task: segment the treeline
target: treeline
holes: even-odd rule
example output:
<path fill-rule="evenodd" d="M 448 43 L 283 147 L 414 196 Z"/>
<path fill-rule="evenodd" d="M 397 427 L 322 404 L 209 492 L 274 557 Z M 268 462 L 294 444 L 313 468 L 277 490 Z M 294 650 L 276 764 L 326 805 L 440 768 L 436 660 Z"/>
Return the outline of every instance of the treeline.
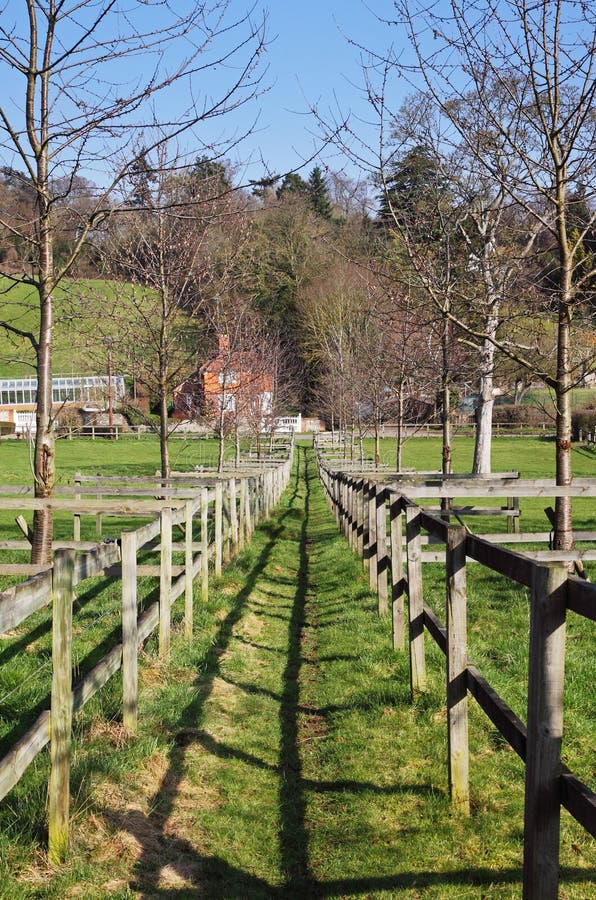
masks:
<path fill-rule="evenodd" d="M 159 409 L 163 437 L 172 390 L 227 335 L 230 348 L 260 356 L 259 368 L 275 375 L 272 408 L 316 411 L 334 425 L 377 430 L 381 420 L 438 414 L 443 426 L 443 471 L 451 471 L 451 415 L 457 391 L 477 388 L 475 473 L 489 472 L 494 390 L 515 385 L 517 397 L 536 379 L 552 390 L 555 399 L 557 484 L 571 482 L 571 389 L 594 371 L 594 297 L 596 262 L 596 174 L 594 169 L 596 25 L 587 5 L 565 0 L 559 4 L 491 3 L 481 9 L 456 0 L 444 16 L 434 6 L 395 0 L 396 19 L 380 20 L 389 33 L 389 49 L 358 47 L 370 115 L 360 119 L 340 112 L 325 122 L 315 107 L 322 143 L 335 149 L 359 176 L 351 180 L 319 166 L 242 186 L 226 161 L 243 136 L 220 142 L 214 120 L 257 98 L 260 88 L 259 66 L 267 45 L 266 18 L 251 11 L 233 20 L 229 3 L 197 4 L 182 13 L 156 0 L 132 4 L 125 22 L 115 7 L 82 1 L 75 14 L 32 14 L 0 38 L 0 67 L 15 84 L 9 107 L 0 106 L 0 262 L 5 295 L 16 285 L 30 287 L 37 313 L 35 326 L 11 307 L 0 323 L 15 339 L 31 343 L 39 381 L 34 471 L 36 497 L 51 497 L 55 475 L 51 387 L 53 323 L 60 314 L 99 366 L 117 366 L 143 384 Z M 573 545 L 570 503 L 556 502 L 556 547 Z M 47 557 L 50 528 L 37 528 L 46 514 L 36 514 L 34 559 Z M 218 96 L 210 95 L 209 67 L 225 78 Z M 72 308 L 57 308 L 58 289 L 66 285 Z M 85 292 L 81 280 L 101 277 L 104 287 Z M 130 60 L 139 76 L 130 82 Z"/>
<path fill-rule="evenodd" d="M 412 140 L 382 179 L 353 179 L 314 166 L 305 178 L 296 172 L 238 187 L 232 168 L 223 161 L 200 156 L 189 164 L 164 143 L 156 152 L 141 151 L 129 166 L 129 174 L 105 218 L 100 218 L 68 271 L 70 303 L 62 303 L 58 315 L 78 321 L 72 347 L 105 371 L 108 351 L 115 367 L 129 375 L 167 421 L 173 391 L 217 346 L 218 335 L 227 334 L 232 350 L 259 353 L 261 371 L 275 372 L 274 415 L 294 409 L 323 416 L 330 425 L 378 434 L 381 423 L 441 419 L 446 425 L 461 393 L 477 392 L 477 407 L 492 407 L 495 386 L 521 393 L 542 371 L 556 374 L 556 331 L 552 323 L 553 297 L 559 280 L 556 249 L 547 228 L 538 229 L 522 207 L 509 202 L 495 222 L 479 219 L 479 208 L 491 200 L 488 189 L 461 180 L 461 169 L 452 172 L 430 144 Z M 34 220 L 35 193 L 24 173 L 1 169 L 0 195 L 7 222 L 0 242 L 0 256 L 4 270 L 20 276 L 35 264 L 23 229 Z M 64 188 L 65 202 L 56 202 L 54 253 L 56 267 L 71 258 L 82 220 L 87 220 L 99 190 L 81 177 Z M 590 354 L 589 318 L 595 306 L 592 278 L 577 301 L 579 334 L 574 344 L 576 381 L 584 375 Z M 578 192 L 569 196 L 568 220 L 582 234 L 582 265 L 588 266 L 596 249 L 596 237 L 588 204 Z M 481 337 L 491 315 L 495 336 L 506 332 L 509 354 Z M 107 279 L 110 290 L 86 289 L 84 279 Z M 523 351 L 532 347 L 532 368 L 524 364 Z M 444 463 L 447 467 L 450 442 L 446 434 Z M 489 274 L 494 294 L 486 296 Z M 60 198 L 60 183 L 52 187 Z"/>

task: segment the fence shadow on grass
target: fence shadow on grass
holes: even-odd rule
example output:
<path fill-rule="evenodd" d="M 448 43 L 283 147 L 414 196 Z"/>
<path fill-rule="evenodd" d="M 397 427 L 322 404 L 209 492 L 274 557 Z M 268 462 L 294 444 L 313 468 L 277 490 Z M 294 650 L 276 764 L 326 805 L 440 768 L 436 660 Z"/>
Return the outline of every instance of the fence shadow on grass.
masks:
<path fill-rule="evenodd" d="M 195 726 L 217 678 L 237 683 L 221 671 L 220 660 L 248 606 L 257 605 L 250 597 L 267 565 L 276 542 L 283 532 L 285 516 L 293 517 L 292 506 L 266 527 L 269 537 L 256 561 L 245 574 L 246 584 L 219 628 L 197 682 L 200 691 L 179 716 L 174 746 L 169 753 L 167 770 L 148 805 L 149 815 L 131 808 L 123 813 L 104 812 L 112 827 L 126 832 L 135 839 L 139 850 L 133 887 L 141 897 L 162 900 L 172 898 L 302 898 L 349 896 L 370 896 L 380 892 L 430 888 L 442 885 L 478 888 L 521 883 L 521 867 L 497 871 L 486 868 L 439 871 L 404 871 L 393 874 L 321 881 L 314 875 L 310 864 L 306 801 L 307 792 L 401 793 L 436 794 L 430 785 L 378 785 L 347 780 L 319 781 L 304 776 L 300 751 L 301 715 L 325 716 L 333 707 L 317 709 L 301 705 L 299 685 L 302 668 L 311 661 L 306 633 L 308 624 L 309 558 L 309 522 L 312 474 L 305 468 L 305 506 L 299 535 L 299 562 L 294 600 L 287 622 L 289 639 L 280 695 L 252 686 L 237 684 L 241 689 L 263 693 L 278 702 L 281 740 L 277 765 L 221 741 Z M 275 885 L 219 857 L 198 851 L 191 842 L 168 832 L 167 824 L 188 765 L 187 750 L 192 744 L 201 744 L 210 754 L 225 759 L 236 759 L 249 766 L 276 774 L 279 779 L 279 839 L 283 884 Z M 562 882 L 587 880 L 591 873 L 584 870 L 562 869 Z M 300 491 L 297 479 L 290 504 L 294 503 Z M 306 456 L 299 452 L 300 466 L 307 466 Z"/>
<path fill-rule="evenodd" d="M 269 538 L 251 568 L 244 573 L 245 585 L 236 598 L 234 605 L 220 624 L 213 642 L 201 667 L 201 673 L 196 683 L 200 690 L 179 716 L 175 742 L 169 754 L 167 770 L 147 807 L 152 811 L 147 816 L 138 811 L 129 811 L 123 814 L 106 809 L 103 814 L 112 827 L 130 833 L 140 847 L 140 855 L 135 867 L 135 883 L 131 886 L 144 897 L 193 896 L 193 888 L 163 889 L 159 887 L 162 869 L 167 866 L 188 884 L 203 885 L 208 878 L 210 886 L 207 896 L 227 898 L 234 896 L 275 896 L 275 891 L 263 881 L 214 857 L 198 854 L 190 843 L 169 835 L 165 831 L 165 825 L 174 808 L 175 800 L 185 773 L 187 748 L 191 743 L 206 739 L 207 735 L 196 728 L 196 723 L 213 689 L 215 680 L 222 677 L 220 661 L 223 652 L 228 648 L 236 626 L 244 615 L 249 599 L 268 563 L 273 549 L 284 528 L 284 520 L 293 514 L 292 506 L 299 492 L 300 474 L 297 470 L 293 494 L 288 508 L 274 521 L 268 522 L 261 530 L 267 533 Z M 217 886 L 221 881 L 221 892 Z"/>

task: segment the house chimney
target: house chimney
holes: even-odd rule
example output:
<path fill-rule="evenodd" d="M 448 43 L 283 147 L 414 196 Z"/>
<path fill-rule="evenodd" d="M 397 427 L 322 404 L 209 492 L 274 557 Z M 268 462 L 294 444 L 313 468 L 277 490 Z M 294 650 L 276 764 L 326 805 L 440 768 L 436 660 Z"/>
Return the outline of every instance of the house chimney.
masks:
<path fill-rule="evenodd" d="M 218 340 L 219 352 L 229 351 L 229 338 L 227 334 L 225 335 L 219 335 Z"/>

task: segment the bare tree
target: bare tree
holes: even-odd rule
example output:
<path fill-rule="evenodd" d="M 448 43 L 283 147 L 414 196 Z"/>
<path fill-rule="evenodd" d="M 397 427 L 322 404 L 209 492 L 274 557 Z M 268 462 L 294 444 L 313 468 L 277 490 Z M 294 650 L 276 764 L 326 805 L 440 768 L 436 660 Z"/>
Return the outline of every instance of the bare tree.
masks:
<path fill-rule="evenodd" d="M 222 288 L 235 253 L 239 251 L 245 218 L 245 204 L 242 192 L 233 190 L 230 175 L 222 163 L 201 158 L 192 165 L 183 164 L 177 151 L 166 142 L 161 144 L 152 154 L 143 153 L 136 168 L 133 189 L 139 208 L 113 216 L 101 249 L 106 271 L 116 280 L 108 286 L 110 293 L 94 316 L 94 329 L 109 340 L 122 370 L 130 373 L 131 347 L 135 347 L 135 380 L 158 407 L 160 448 L 162 476 L 167 477 L 170 469 L 168 439 L 181 420 L 170 422 L 169 411 L 174 389 L 194 372 L 207 344 L 211 290 Z"/>
<path fill-rule="evenodd" d="M 256 94 L 255 65 L 264 45 L 264 24 L 248 14 L 232 19 L 229 0 L 194 3 L 185 12 L 176 11 L 174 3 L 151 0 L 129 4 L 125 10 L 117 0 L 85 0 L 69 4 L 61 0 L 50 0 L 41 6 L 36 0 L 5 0 L 0 28 L 0 72 L 3 84 L 9 86 L 0 109 L 0 151 L 9 166 L 22 169 L 35 197 L 35 212 L 31 228 L 21 229 L 14 221 L 3 219 L 0 225 L 29 244 L 32 274 L 20 276 L 6 271 L 10 284 L 29 283 L 38 296 L 38 327 L 32 332 L 6 320 L 3 326 L 28 339 L 35 350 L 38 381 L 37 426 L 34 459 L 35 496 L 42 498 L 52 496 L 55 468 L 52 405 L 52 350 L 55 292 L 114 203 L 115 191 L 130 171 L 137 154 L 123 151 L 138 145 L 140 135 L 147 151 L 161 143 L 166 135 L 189 135 L 199 124 L 230 111 Z M 78 176 L 99 173 L 102 184 L 90 205 L 82 209 L 74 241 L 64 259 L 57 261 L 55 249 L 59 205 L 65 206 Z M 33 560 L 42 562 L 50 557 L 52 520 L 49 510 L 39 510 L 34 519 Z M 215 98 L 202 88 L 201 79 L 215 66 L 230 76 Z M 195 134 L 199 145 L 207 143 Z"/>
<path fill-rule="evenodd" d="M 571 482 L 571 391 L 577 371 L 595 363 L 583 360 L 576 371 L 572 343 L 572 318 L 579 315 L 594 275 L 594 261 L 585 266 L 584 240 L 596 221 L 596 172 L 594 166 L 596 77 L 596 15 L 589 5 L 568 0 L 529 2 L 525 0 L 490 1 L 483 5 L 452 2 L 450 15 L 439 16 L 430 4 L 395 1 L 395 7 L 415 54 L 406 65 L 392 55 L 385 55 L 385 64 L 422 82 L 453 132 L 501 191 L 549 236 L 556 266 L 546 293 L 556 335 L 556 361 L 553 372 L 539 367 L 537 373 L 555 392 L 557 416 L 556 459 L 556 484 L 565 485 Z M 514 164 L 504 169 L 495 164 L 495 156 L 486 152 L 470 122 L 469 110 L 472 103 Z M 555 547 L 566 550 L 573 546 L 571 499 L 557 498 L 555 510 Z M 486 340 L 536 373 L 537 368 L 532 355 L 513 351 L 497 335 L 460 319 L 459 323 L 477 340 Z M 579 195 L 588 213 L 578 226 L 571 213 Z M 431 49 L 424 43 L 422 34 L 435 34 Z M 493 103 L 495 88 L 508 105 Z"/>

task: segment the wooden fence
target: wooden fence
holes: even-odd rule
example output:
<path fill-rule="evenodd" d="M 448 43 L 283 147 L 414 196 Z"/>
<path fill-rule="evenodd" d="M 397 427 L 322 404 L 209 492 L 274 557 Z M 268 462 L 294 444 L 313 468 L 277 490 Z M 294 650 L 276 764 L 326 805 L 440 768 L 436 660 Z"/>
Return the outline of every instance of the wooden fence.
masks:
<path fill-rule="evenodd" d="M 379 614 L 391 613 L 393 648 L 404 649 L 408 643 L 412 696 L 426 690 L 425 629 L 446 656 L 448 755 L 449 787 L 453 805 L 462 813 L 469 812 L 468 694 L 475 698 L 488 717 L 526 764 L 524 846 L 524 897 L 528 900 L 554 900 L 558 895 L 560 807 L 561 803 L 581 825 L 596 837 L 596 795 L 561 764 L 566 610 L 596 621 L 596 585 L 568 574 L 568 566 L 551 553 L 549 564 L 495 545 L 493 541 L 473 535 L 461 524 L 455 525 L 418 507 L 408 495 L 447 497 L 460 496 L 466 489 L 472 496 L 500 496 L 511 487 L 453 480 L 435 485 L 382 483 L 365 475 L 334 470 L 319 455 L 319 472 L 331 507 L 342 532 L 368 568 L 371 588 L 377 591 Z M 531 589 L 527 726 L 513 712 L 467 657 L 466 562 L 474 560 Z M 437 554 L 422 551 L 423 532 L 428 543 L 439 542 L 445 546 L 446 620 L 444 625 L 423 598 L 422 562 L 437 561 Z M 571 493 L 594 497 L 596 481 L 566 489 Z M 534 493 L 553 495 L 553 484 L 534 483 Z M 516 482 L 516 493 L 531 496 L 529 484 Z M 501 534 L 500 540 L 537 536 Z M 596 533 L 584 533 L 583 540 L 596 540 Z M 584 558 L 596 558 L 593 550 Z"/>
<path fill-rule="evenodd" d="M 0 800 L 12 789 L 41 750 L 50 742 L 49 815 L 49 857 L 54 863 L 64 859 L 69 839 L 70 776 L 72 717 L 122 667 L 123 723 L 130 734 L 136 731 L 138 710 L 138 650 L 157 628 L 159 657 L 169 657 L 173 603 L 184 594 L 184 632 L 189 639 L 193 631 L 193 590 L 195 577 L 200 576 L 202 600 L 208 599 L 209 560 L 215 575 L 221 574 L 223 564 L 249 540 L 257 523 L 268 517 L 289 479 L 293 454 L 250 475 L 212 478 L 210 487 L 205 479 L 175 478 L 176 487 L 160 482 L 149 489 L 163 499 L 137 499 L 141 487 L 127 479 L 127 490 L 136 492 L 137 498 L 104 496 L 116 488 L 105 481 L 91 486 L 78 479 L 73 499 L 58 496 L 49 501 L 4 496 L 3 508 L 36 509 L 41 503 L 73 514 L 73 530 L 80 535 L 80 515 L 150 516 L 150 521 L 137 529 L 122 532 L 119 541 L 95 545 L 77 540 L 57 542 L 52 566 L 0 565 L 0 574 L 29 574 L 31 569 L 37 570 L 30 579 L 0 593 L 0 634 L 15 628 L 36 611 L 52 603 L 52 669 L 51 708 L 42 712 L 37 720 L 0 761 Z M 75 584 L 102 575 L 121 577 L 121 640 L 76 685 L 72 684 L 73 601 Z M 137 595 L 137 577 L 146 575 L 159 578 L 159 598 L 140 613 Z M 149 548 L 160 551 L 160 565 L 139 565 L 139 551 Z M 23 541 L 2 541 L 0 549 L 21 549 L 29 545 Z M 173 543 L 173 527 L 180 525 L 184 532 L 184 544 Z M 185 565 L 172 565 L 172 553 L 184 551 Z M 79 494 L 101 490 L 102 499 L 87 499 Z M 194 519 L 198 520 L 199 542 L 193 540 Z"/>

